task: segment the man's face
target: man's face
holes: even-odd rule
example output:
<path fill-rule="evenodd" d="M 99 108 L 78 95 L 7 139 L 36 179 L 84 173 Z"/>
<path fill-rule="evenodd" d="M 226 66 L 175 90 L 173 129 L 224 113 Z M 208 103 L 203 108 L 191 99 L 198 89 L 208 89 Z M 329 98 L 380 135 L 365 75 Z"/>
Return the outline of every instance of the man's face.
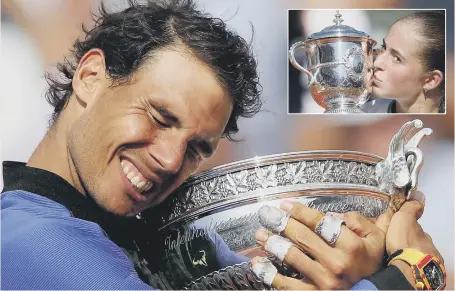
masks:
<path fill-rule="evenodd" d="M 196 171 L 201 161 L 211 155 L 216 148 L 225 128 L 232 111 L 232 101 L 218 81 L 215 74 L 205 65 L 187 53 L 167 49 L 156 52 L 150 63 L 136 73 L 131 83 L 115 87 L 109 87 L 107 82 L 91 81 L 89 73 L 85 78 L 93 90 L 84 91 L 84 99 L 90 100 L 81 110 L 80 116 L 70 129 L 69 142 L 69 153 L 80 181 L 88 194 L 94 198 L 98 204 L 113 213 L 131 216 L 159 203 Z"/>

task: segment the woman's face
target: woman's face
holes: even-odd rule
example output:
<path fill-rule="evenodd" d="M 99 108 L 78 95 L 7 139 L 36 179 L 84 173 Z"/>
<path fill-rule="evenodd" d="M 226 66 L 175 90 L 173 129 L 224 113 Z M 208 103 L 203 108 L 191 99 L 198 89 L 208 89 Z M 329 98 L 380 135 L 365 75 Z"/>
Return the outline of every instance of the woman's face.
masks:
<path fill-rule="evenodd" d="M 418 50 L 420 46 L 418 35 L 413 26 L 412 22 L 399 21 L 391 27 L 387 36 L 383 41 L 383 51 L 379 53 L 374 62 L 375 71 L 373 81 L 373 93 L 380 97 L 395 99 L 402 101 L 410 100 L 414 100 L 423 90 L 424 70 L 418 58 Z"/>

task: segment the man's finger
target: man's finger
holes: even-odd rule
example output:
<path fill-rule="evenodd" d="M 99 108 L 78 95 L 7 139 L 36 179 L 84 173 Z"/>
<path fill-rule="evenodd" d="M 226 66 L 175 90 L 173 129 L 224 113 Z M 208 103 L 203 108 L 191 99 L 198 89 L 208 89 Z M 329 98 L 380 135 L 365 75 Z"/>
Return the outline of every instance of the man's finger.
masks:
<path fill-rule="evenodd" d="M 290 213 L 291 217 L 307 226 L 309 229 L 314 230 L 319 221 L 324 217 L 324 213 L 311 208 L 304 205 L 300 203 L 285 200 L 280 204 L 280 208 L 286 212 Z"/>
<path fill-rule="evenodd" d="M 309 281 L 307 280 L 301 280 L 284 276 L 278 273 L 275 277 L 271 286 L 278 290 L 320 290 L 316 286 Z"/>
<path fill-rule="evenodd" d="M 336 254 L 337 254 L 331 246 L 318 235 L 314 233 L 314 231 L 317 225 L 326 214 L 296 202 L 283 201 L 280 206 L 284 210 L 290 213 L 291 217 L 286 228 L 283 233 L 297 245 L 301 249 L 307 252 L 323 265 L 325 266 L 330 265 L 330 261 L 335 259 Z M 356 234 L 347 227 L 341 226 L 341 232 L 333 247 L 343 249 L 353 249 L 361 243 L 361 241 L 358 234 Z M 372 228 L 365 229 L 366 227 L 374 225 L 362 216 L 362 225 L 355 225 L 364 232 L 370 233 Z"/>
<path fill-rule="evenodd" d="M 394 213 L 392 209 L 389 206 L 386 211 L 377 218 L 375 225 L 385 233 L 387 233 L 388 228 L 392 219 Z"/>
<path fill-rule="evenodd" d="M 337 216 L 345 222 L 347 228 L 353 232 L 358 236 L 362 238 L 366 237 L 374 231 L 374 224 L 369 220 L 363 216 L 359 213 L 355 212 L 348 212 L 343 214 L 333 213 L 331 214 Z"/>
<path fill-rule="evenodd" d="M 289 250 L 284 259 L 284 263 L 291 266 L 306 278 L 313 282 L 320 284 L 320 288 L 325 285 L 321 285 L 329 279 L 327 270 L 318 262 L 310 258 L 305 254 L 293 245 Z"/>
<path fill-rule="evenodd" d="M 418 201 L 423 205 L 421 206 L 425 206 L 425 195 L 420 191 L 415 191 L 413 192 L 412 192 L 410 196 L 410 200 L 414 200 Z"/>
<path fill-rule="evenodd" d="M 297 271 L 313 282 L 325 282 L 327 279 L 327 271 L 316 261 L 310 258 L 287 239 L 278 235 L 273 235 L 269 236 L 267 232 L 259 231 L 256 234 L 256 238 L 264 248 L 267 251 L 288 265 L 293 267 Z"/>
<path fill-rule="evenodd" d="M 317 260 L 324 264 L 328 261 L 332 260 L 334 253 L 334 249 L 325 242 L 320 236 L 315 233 L 305 225 L 294 219 L 290 218 L 286 229 L 281 233 L 289 239 L 299 248 L 304 251 L 308 253 Z"/>
<path fill-rule="evenodd" d="M 416 200 L 409 200 L 402 205 L 400 209 L 397 213 L 405 213 L 413 216 L 417 220 L 422 216 L 424 209 L 424 207 L 422 203 Z"/>
<path fill-rule="evenodd" d="M 319 235 L 314 232 L 314 228 L 319 221 L 311 222 L 318 217 L 324 217 L 324 214 L 318 211 L 305 206 L 299 203 L 294 203 L 291 207 L 293 209 L 287 208 L 282 210 L 271 206 L 264 206 L 259 211 L 259 220 L 264 228 L 275 233 L 279 233 L 288 238 L 296 246 L 321 262 L 323 265 L 333 259 L 334 255 L 334 249 L 325 242 Z M 292 217 L 286 217 L 285 212 L 289 210 Z M 306 223 L 313 225 L 313 230 L 308 227 Z M 308 213 L 308 217 L 303 217 Z"/>
<path fill-rule="evenodd" d="M 258 278 L 260 280 L 266 284 L 280 290 L 317 290 L 316 286 L 307 280 L 300 280 L 292 278 L 286 277 L 278 273 L 276 266 L 268 259 L 264 257 L 256 257 L 250 260 L 249 265 L 251 270 Z"/>
<path fill-rule="evenodd" d="M 417 211 L 416 216 L 417 219 L 419 219 L 423 214 L 425 206 L 425 196 L 422 192 L 418 191 L 415 191 L 411 193 L 409 202 L 410 201 L 418 201 L 421 205 L 421 209 Z M 417 205 L 416 206 L 417 208 Z"/>
<path fill-rule="evenodd" d="M 354 252 L 357 250 L 364 248 L 366 244 L 372 245 L 372 243 L 383 242 L 385 238 L 385 233 L 378 227 L 368 218 L 364 216 L 357 212 L 348 212 L 343 214 L 335 213 L 330 214 L 336 216 L 343 220 L 346 224 L 342 228 L 340 236 L 336 242 L 335 247 L 343 249 L 349 253 Z"/>

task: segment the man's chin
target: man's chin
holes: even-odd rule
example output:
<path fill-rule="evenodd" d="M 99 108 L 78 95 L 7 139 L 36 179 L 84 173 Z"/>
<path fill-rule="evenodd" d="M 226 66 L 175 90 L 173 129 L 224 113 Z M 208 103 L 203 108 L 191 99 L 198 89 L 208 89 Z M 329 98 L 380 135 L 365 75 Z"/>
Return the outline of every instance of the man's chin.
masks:
<path fill-rule="evenodd" d="M 155 207 L 162 203 L 166 196 L 161 195 L 157 196 L 153 196 L 153 193 L 148 193 L 146 201 L 135 201 L 126 197 L 129 197 L 126 195 L 124 200 L 120 200 L 116 201 L 118 203 L 111 203 L 115 201 L 108 201 L 104 203 L 96 203 L 100 206 L 106 211 L 116 216 L 123 217 L 134 217 L 142 212 Z"/>
<path fill-rule="evenodd" d="M 141 213 L 132 205 L 120 205 L 122 206 L 116 205 L 110 205 L 103 207 L 102 207 L 105 211 L 115 216 L 120 217 L 133 217 L 139 213 Z"/>
<path fill-rule="evenodd" d="M 123 211 L 107 211 L 116 216 L 120 218 L 129 218 L 134 217 L 142 211 L 132 210 L 127 210 Z"/>
<path fill-rule="evenodd" d="M 120 216 L 125 217 L 133 217 L 137 215 L 138 214 L 140 214 L 138 213 L 140 212 L 136 213 L 132 212 L 134 213 L 127 213 L 123 215 Z"/>

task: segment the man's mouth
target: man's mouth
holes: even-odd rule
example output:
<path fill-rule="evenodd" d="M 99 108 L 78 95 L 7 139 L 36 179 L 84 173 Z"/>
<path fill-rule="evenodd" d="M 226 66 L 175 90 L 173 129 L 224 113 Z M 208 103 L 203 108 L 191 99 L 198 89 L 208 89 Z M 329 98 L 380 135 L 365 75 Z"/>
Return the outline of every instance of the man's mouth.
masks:
<path fill-rule="evenodd" d="M 152 188 L 154 184 L 152 180 L 147 180 L 144 176 L 132 163 L 125 159 L 121 159 L 121 165 L 123 172 L 131 183 L 135 190 L 140 194 L 144 192 L 148 191 Z"/>

